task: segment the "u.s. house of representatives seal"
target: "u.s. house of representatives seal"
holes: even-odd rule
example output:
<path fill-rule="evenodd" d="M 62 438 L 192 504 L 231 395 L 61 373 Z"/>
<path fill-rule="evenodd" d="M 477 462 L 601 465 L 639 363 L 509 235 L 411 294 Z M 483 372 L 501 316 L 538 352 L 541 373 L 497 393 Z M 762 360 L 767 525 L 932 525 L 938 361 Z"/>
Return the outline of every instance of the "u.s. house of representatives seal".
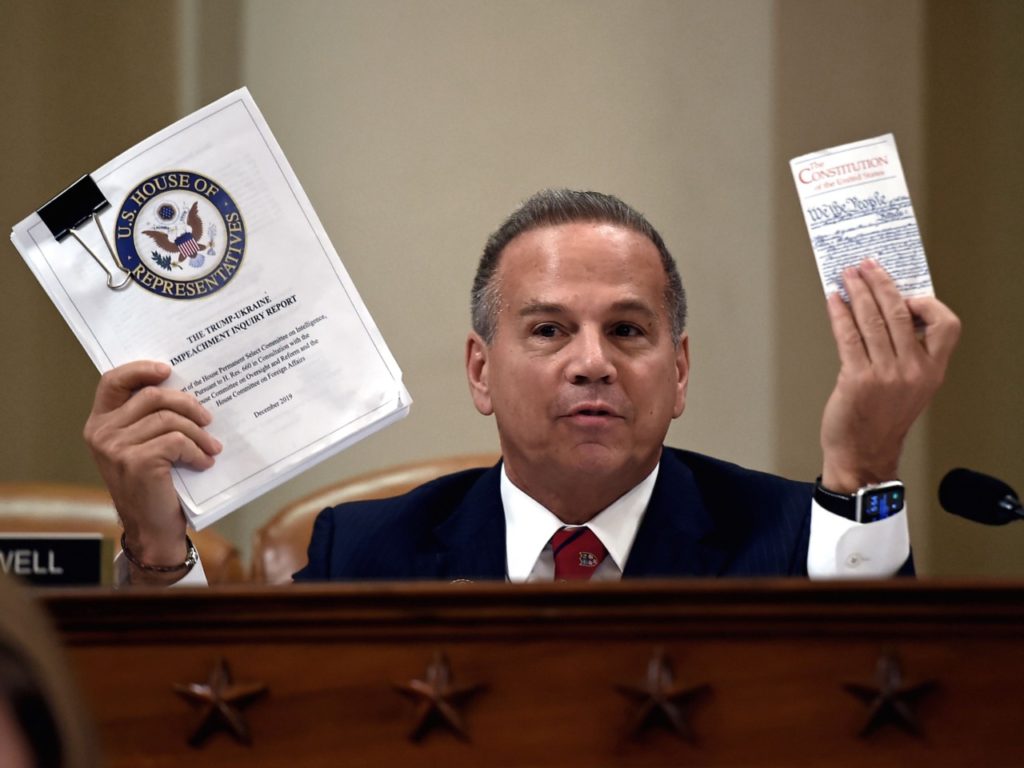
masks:
<path fill-rule="evenodd" d="M 128 194 L 116 218 L 116 247 L 119 260 L 135 282 L 153 293 L 174 299 L 192 299 L 210 295 L 228 283 L 240 267 L 245 252 L 246 234 L 241 214 L 232 198 L 221 186 L 205 176 L 191 171 L 174 170 L 160 173 L 144 180 Z"/>

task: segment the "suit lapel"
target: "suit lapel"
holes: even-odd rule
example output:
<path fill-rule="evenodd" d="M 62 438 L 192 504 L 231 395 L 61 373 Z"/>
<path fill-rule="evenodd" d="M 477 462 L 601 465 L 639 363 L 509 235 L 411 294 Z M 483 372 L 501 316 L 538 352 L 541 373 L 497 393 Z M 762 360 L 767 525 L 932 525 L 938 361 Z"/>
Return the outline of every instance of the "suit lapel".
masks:
<path fill-rule="evenodd" d="M 504 580 L 506 575 L 506 550 L 505 521 L 500 491 L 500 463 L 486 472 L 475 482 L 452 514 L 435 529 L 438 551 L 425 556 L 431 563 L 423 563 L 421 568 L 436 575 L 440 580 Z"/>
<path fill-rule="evenodd" d="M 671 450 L 664 449 L 657 481 L 636 537 L 623 574 L 624 578 L 652 577 L 701 577 L 721 574 L 727 557 L 724 551 L 713 544 L 713 522 L 704 504 L 692 472 Z"/>
<path fill-rule="evenodd" d="M 723 572 L 727 559 L 726 552 L 714 544 L 712 519 L 703 501 L 692 472 L 670 449 L 663 450 L 659 476 L 624 570 L 623 578 L 692 577 L 716 576 Z M 487 471 L 473 484 L 454 512 L 435 529 L 437 549 L 419 556 L 417 570 L 422 578 L 434 578 L 442 580 L 504 580 L 506 576 L 506 551 L 505 522 L 500 490 L 501 464 Z"/>

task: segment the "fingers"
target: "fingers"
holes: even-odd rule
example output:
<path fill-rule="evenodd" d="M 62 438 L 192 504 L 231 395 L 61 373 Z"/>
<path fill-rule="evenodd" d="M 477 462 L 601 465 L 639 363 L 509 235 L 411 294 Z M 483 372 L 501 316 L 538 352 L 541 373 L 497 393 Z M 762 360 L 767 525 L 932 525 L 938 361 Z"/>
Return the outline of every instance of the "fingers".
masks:
<path fill-rule="evenodd" d="M 827 309 L 829 314 L 832 332 L 836 343 L 840 361 L 844 366 L 861 367 L 869 364 L 868 356 L 859 330 L 850 309 L 843 300 L 838 292 L 834 292 L 827 297 Z"/>
<path fill-rule="evenodd" d="M 93 414 L 107 413 L 123 405 L 136 390 L 146 386 L 159 384 L 171 374 L 171 368 L 167 364 L 153 361 L 136 361 L 115 368 L 103 374 L 98 385 L 94 401 Z"/>
<path fill-rule="evenodd" d="M 183 464 L 198 470 L 209 469 L 214 463 L 213 456 L 220 452 L 219 442 L 214 450 L 206 446 L 201 437 L 192 436 L 186 428 L 181 430 L 164 432 L 141 443 L 137 443 L 133 449 L 138 467 L 160 467 L 168 464 Z M 204 430 L 198 430 L 210 440 L 214 440 Z M 193 424 L 193 428 L 200 429 Z"/>
<path fill-rule="evenodd" d="M 909 311 L 924 323 L 924 334 L 921 343 L 929 356 L 945 368 L 959 339 L 961 331 L 961 321 L 950 309 L 934 297 L 915 297 L 907 299 Z"/>
<path fill-rule="evenodd" d="M 873 363 L 883 363 L 892 359 L 895 354 L 885 321 L 870 287 L 866 282 L 858 269 L 851 268 L 844 271 L 844 280 L 850 300 L 850 309 L 869 359 Z"/>
<path fill-rule="evenodd" d="M 911 354 L 918 350 L 911 311 L 895 283 L 882 266 L 872 259 L 866 259 L 860 266 L 858 274 L 870 292 L 870 299 L 862 294 L 861 299 L 868 313 L 880 313 L 879 320 L 868 323 L 872 331 L 879 334 L 879 344 L 885 343 L 885 351 L 894 350 L 897 356 Z"/>
<path fill-rule="evenodd" d="M 213 456 L 221 452 L 223 445 L 203 428 L 211 424 L 212 416 L 191 393 L 155 386 L 168 378 L 170 367 L 161 363 L 142 361 L 118 367 L 104 375 L 99 385 L 93 410 L 85 426 L 84 435 L 105 477 L 144 470 L 144 474 L 155 469 L 162 476 L 173 463 L 180 462 L 198 469 L 205 469 L 213 464 Z"/>
<path fill-rule="evenodd" d="M 140 421 L 150 414 L 166 411 L 180 415 L 202 426 L 208 426 L 212 420 L 212 415 L 202 406 L 194 395 L 176 390 L 151 386 L 147 386 L 135 392 L 116 412 L 109 413 L 109 422 L 114 426 L 126 426 Z"/>
<path fill-rule="evenodd" d="M 844 280 L 850 299 L 849 312 L 871 363 L 883 365 L 900 359 L 913 360 L 924 351 L 931 352 L 919 342 L 914 325 L 914 317 L 919 314 L 911 303 L 914 299 L 904 298 L 895 283 L 882 266 L 872 259 L 868 259 L 855 268 L 844 270 Z M 952 326 L 958 322 L 952 312 L 931 297 L 920 297 L 927 299 L 923 305 L 936 324 L 932 346 L 945 353 L 947 360 L 956 340 L 956 333 L 950 338 Z M 852 347 L 852 342 L 847 341 L 846 348 Z M 848 333 L 848 327 L 843 325 L 843 332 Z M 932 302 L 942 308 L 932 307 Z"/>
<path fill-rule="evenodd" d="M 186 460 L 189 464 L 194 465 L 197 451 L 208 459 L 222 451 L 222 444 L 194 420 L 170 410 L 158 410 L 143 417 L 123 429 L 122 438 L 127 444 L 138 445 L 154 442 L 167 449 L 163 455 L 171 462 Z M 169 443 L 165 438 L 169 435 L 178 435 L 185 440 L 180 442 L 176 437 Z M 202 464 L 206 466 L 207 462 L 203 460 Z"/>

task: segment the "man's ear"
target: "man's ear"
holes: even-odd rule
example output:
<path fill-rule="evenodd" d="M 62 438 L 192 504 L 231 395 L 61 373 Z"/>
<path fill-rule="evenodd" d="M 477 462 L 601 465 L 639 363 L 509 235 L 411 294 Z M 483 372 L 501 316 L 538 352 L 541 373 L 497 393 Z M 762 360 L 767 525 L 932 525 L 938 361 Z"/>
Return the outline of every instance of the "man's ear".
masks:
<path fill-rule="evenodd" d="M 688 334 L 684 333 L 681 338 L 676 353 L 677 389 L 675 406 L 673 412 L 673 419 L 681 416 L 685 408 L 690 362 L 689 353 Z"/>
<path fill-rule="evenodd" d="M 479 413 L 489 417 L 493 412 L 489 388 L 488 345 L 476 332 L 472 331 L 468 336 L 466 344 L 466 372 L 471 395 L 475 406 Z"/>

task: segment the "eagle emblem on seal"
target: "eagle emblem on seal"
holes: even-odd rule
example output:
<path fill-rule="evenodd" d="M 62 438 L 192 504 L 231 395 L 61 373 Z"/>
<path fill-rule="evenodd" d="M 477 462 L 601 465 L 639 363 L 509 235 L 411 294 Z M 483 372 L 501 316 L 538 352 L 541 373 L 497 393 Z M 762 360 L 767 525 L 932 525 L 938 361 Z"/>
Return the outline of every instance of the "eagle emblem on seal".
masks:
<path fill-rule="evenodd" d="M 144 230 L 143 233 L 152 239 L 159 248 L 170 254 L 178 256 L 177 261 L 182 262 L 187 258 L 194 258 L 202 251 L 206 250 L 209 246 L 200 242 L 204 231 L 204 225 L 198 209 L 198 204 L 194 201 L 186 217 L 187 230 L 176 236 L 173 240 L 166 232 L 154 229 Z M 160 218 L 173 219 L 175 213 L 172 206 L 168 205 L 166 212 L 162 207 L 159 213 Z"/>

